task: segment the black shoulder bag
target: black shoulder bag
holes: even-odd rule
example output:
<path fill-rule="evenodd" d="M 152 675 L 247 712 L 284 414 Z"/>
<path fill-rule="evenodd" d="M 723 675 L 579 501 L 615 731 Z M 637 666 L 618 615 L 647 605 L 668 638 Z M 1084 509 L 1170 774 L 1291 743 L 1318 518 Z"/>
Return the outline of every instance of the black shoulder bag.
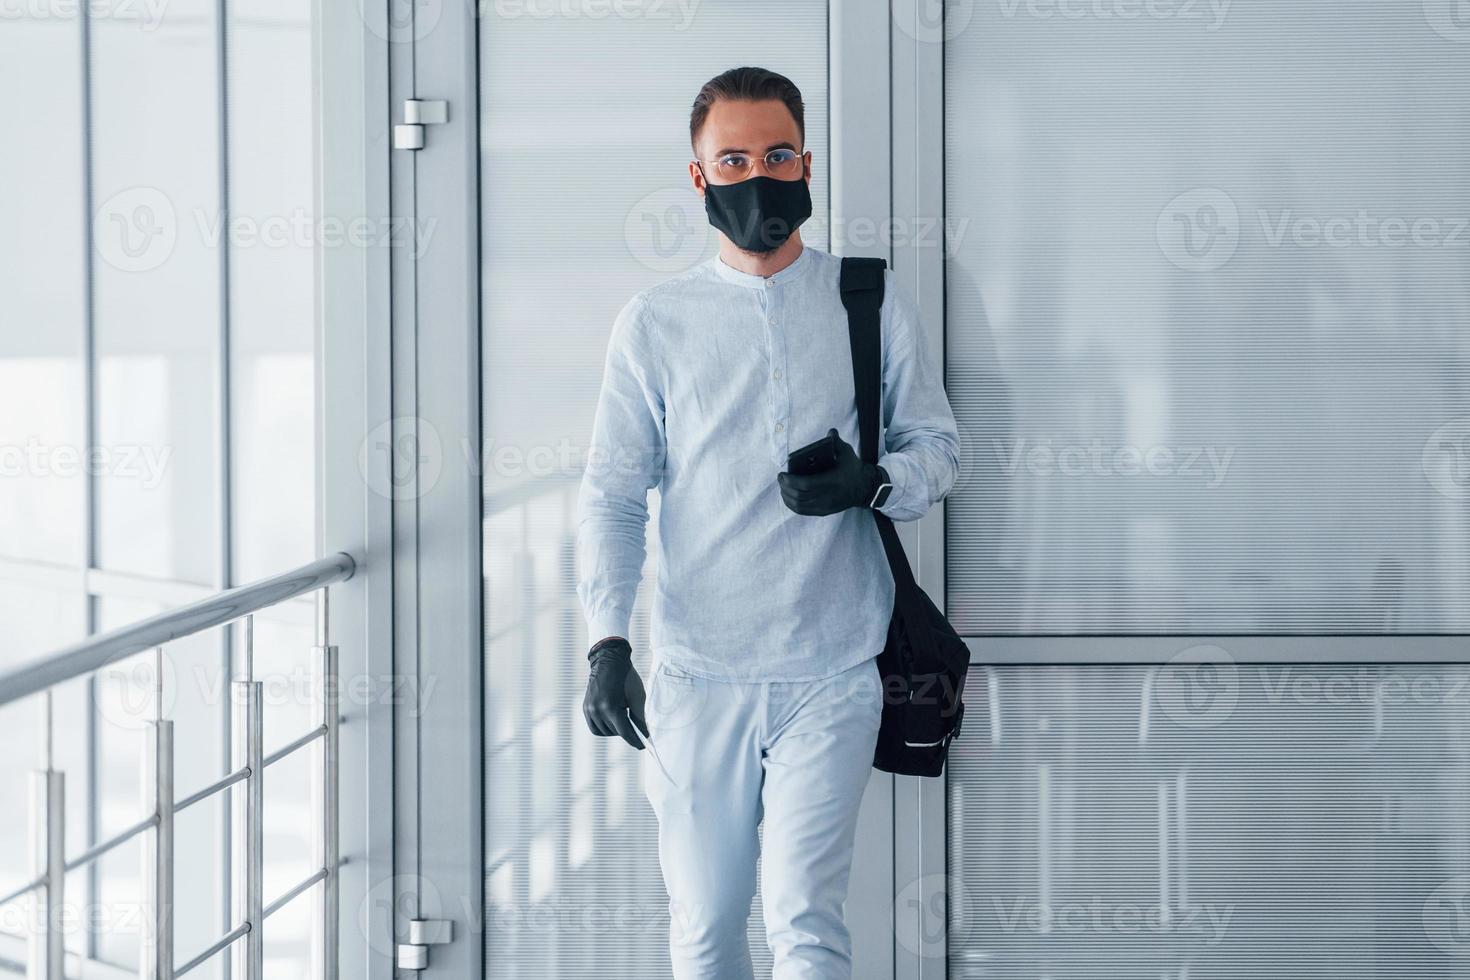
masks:
<path fill-rule="evenodd" d="M 968 647 L 915 580 L 891 518 L 872 509 L 894 581 L 895 601 L 885 645 L 877 660 L 884 685 L 884 704 L 874 763 L 875 768 L 890 773 L 921 776 L 941 776 L 950 743 L 960 731 L 964 708 L 961 698 L 969 661 Z M 879 425 L 882 371 L 880 311 L 884 294 L 884 259 L 842 258 L 840 278 L 841 299 L 848 315 L 862 460 L 875 465 L 879 459 Z"/>

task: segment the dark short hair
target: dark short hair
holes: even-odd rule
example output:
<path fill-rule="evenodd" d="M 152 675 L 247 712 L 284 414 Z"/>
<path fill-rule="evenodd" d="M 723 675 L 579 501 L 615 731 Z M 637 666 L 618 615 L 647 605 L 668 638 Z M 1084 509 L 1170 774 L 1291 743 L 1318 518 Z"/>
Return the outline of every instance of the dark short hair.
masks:
<path fill-rule="evenodd" d="M 799 89 L 786 77 L 770 70 L 757 67 L 740 67 L 727 70 L 705 83 L 694 100 L 690 117 L 690 131 L 691 145 L 696 145 L 711 106 L 718 100 L 764 101 L 774 100 L 783 102 L 794 119 L 804 143 L 804 106 Z"/>

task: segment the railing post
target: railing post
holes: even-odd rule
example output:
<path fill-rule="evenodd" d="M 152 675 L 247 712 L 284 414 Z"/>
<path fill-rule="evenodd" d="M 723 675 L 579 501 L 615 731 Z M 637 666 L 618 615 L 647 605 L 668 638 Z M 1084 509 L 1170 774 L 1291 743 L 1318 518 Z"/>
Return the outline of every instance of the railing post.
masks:
<path fill-rule="evenodd" d="M 326 870 L 321 890 L 320 921 L 316 930 L 323 980 L 338 980 L 339 964 L 339 905 L 340 887 L 338 870 L 339 858 L 339 725 L 340 715 L 337 647 L 329 643 L 328 609 L 328 590 L 324 588 L 318 594 L 317 623 L 317 644 L 314 648 L 321 680 L 322 721 L 325 731 L 319 747 L 321 779 L 318 796 L 320 831 L 317 839 L 319 866 Z"/>
<path fill-rule="evenodd" d="M 174 980 L 174 775 L 173 722 L 159 719 L 150 724 L 142 765 L 142 794 L 157 820 L 154 833 L 144 836 L 142 843 L 142 899 L 146 904 L 143 941 L 140 948 L 139 965 L 140 980 Z"/>
<path fill-rule="evenodd" d="M 64 774 L 49 767 L 43 770 L 32 771 L 30 787 L 30 839 L 33 875 L 44 883 L 31 893 L 27 980 L 64 980 L 64 934 L 63 930 L 65 813 Z"/>
<path fill-rule="evenodd" d="M 249 769 L 249 775 L 232 788 L 232 908 L 234 922 L 248 926 L 248 933 L 232 945 L 232 980 L 263 980 L 263 772 L 261 683 L 249 679 L 232 683 L 232 757 L 234 770 Z"/>

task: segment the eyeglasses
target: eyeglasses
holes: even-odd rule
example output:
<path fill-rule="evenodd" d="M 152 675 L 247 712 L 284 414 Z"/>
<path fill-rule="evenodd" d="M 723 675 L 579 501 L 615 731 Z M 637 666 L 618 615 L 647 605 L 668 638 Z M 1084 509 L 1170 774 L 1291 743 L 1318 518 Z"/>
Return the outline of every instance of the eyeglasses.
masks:
<path fill-rule="evenodd" d="M 750 177 L 756 159 L 745 153 L 727 153 L 715 160 L 697 160 L 694 162 L 712 164 L 720 183 L 736 183 Z M 770 151 L 763 158 L 765 172 L 773 178 L 785 180 L 795 179 L 803 171 L 803 154 L 788 148 L 779 148 Z"/>

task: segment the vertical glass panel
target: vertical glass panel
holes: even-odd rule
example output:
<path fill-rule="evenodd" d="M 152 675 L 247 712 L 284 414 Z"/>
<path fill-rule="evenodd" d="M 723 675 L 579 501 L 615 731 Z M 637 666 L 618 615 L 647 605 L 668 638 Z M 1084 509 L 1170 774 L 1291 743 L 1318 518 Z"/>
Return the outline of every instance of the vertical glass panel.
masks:
<path fill-rule="evenodd" d="M 25 558 L 60 564 L 80 564 L 84 550 L 83 483 L 82 347 L 85 323 L 85 221 L 83 199 L 83 77 L 79 20 L 48 5 L 23 4 L 7 10 L 0 33 L 0 91 L 11 93 L 6 114 L 10 133 L 0 160 L 0 318 L 0 557 Z"/>
<path fill-rule="evenodd" d="M 632 750 L 589 735 L 579 711 L 587 640 L 574 589 L 574 507 L 581 453 L 590 435 L 607 338 L 616 313 L 636 291 L 671 277 L 713 254 L 716 246 L 688 177 L 688 108 L 702 83 L 735 64 L 763 64 L 790 76 L 806 99 L 807 147 L 814 152 L 814 222 L 806 241 L 827 248 L 827 4 L 818 2 L 712 0 L 688 7 L 633 4 L 594 18 L 550 4 L 491 5 L 480 23 L 483 437 L 486 705 L 486 968 L 490 977 L 643 978 L 667 973 L 667 901 L 656 859 L 655 826 Z M 758 907 L 752 917 L 752 944 L 759 976 L 770 975 Z M 640 602 L 632 632 L 640 656 L 646 653 L 647 612 Z"/>
<path fill-rule="evenodd" d="M 1463 912 L 1470 888 L 1470 696 L 1470 670 L 1463 666 L 1208 666 L 1170 667 L 975 668 L 964 733 L 952 750 L 949 774 L 949 976 L 995 980 L 1091 980 L 1098 977 L 1228 978 L 1283 975 L 1308 980 L 1426 980 L 1463 976 L 1469 944 Z"/>
<path fill-rule="evenodd" d="M 948 508 L 948 614 L 969 634 L 1463 632 L 1470 623 L 1470 263 L 1470 118 L 1463 110 L 1470 74 L 1463 3 L 1097 2 L 951 3 L 945 44 L 948 388 L 966 439 L 968 469 Z"/>
<path fill-rule="evenodd" d="M 188 863 L 177 865 L 174 880 L 175 895 L 176 967 L 196 955 L 233 927 L 223 894 L 224 870 L 228 849 L 223 833 L 230 795 L 226 792 L 195 805 L 177 816 L 175 830 L 181 857 L 186 856 Z M 211 978 L 224 977 L 223 959 L 213 957 L 187 975 Z M 176 748 L 198 732 L 181 724 L 175 726 Z M 178 787 L 179 795 L 193 792 L 205 784 L 190 781 Z"/>
<path fill-rule="evenodd" d="M 317 884 L 308 889 L 281 909 L 266 922 L 264 937 L 264 974 L 272 980 L 313 980 L 321 975 L 320 969 L 319 936 L 314 930 L 314 918 L 320 903 L 321 885 Z"/>
<path fill-rule="evenodd" d="M 280 0 L 228 7 L 229 229 L 230 388 L 232 421 L 233 551 L 236 581 L 248 581 L 303 564 L 315 556 L 314 442 L 315 396 L 314 354 L 315 248 L 343 244 L 345 230 L 322 225 L 314 211 L 312 5 Z"/>
<path fill-rule="evenodd" d="M 220 305 L 219 257 L 220 207 L 215 3 L 205 0 L 178 0 L 159 6 L 156 19 L 99 18 L 93 25 L 92 59 L 95 323 L 98 446 L 111 460 L 98 475 L 99 564 L 113 570 L 206 583 L 218 577 L 218 445 L 217 376 Z"/>
<path fill-rule="evenodd" d="M 141 870 L 142 850 L 141 838 L 135 837 L 99 858 L 95 865 L 99 885 L 97 906 L 100 911 L 101 927 L 96 930 L 95 958 L 120 970 L 130 971 L 135 969 L 139 954 L 141 937 L 141 917 L 128 911 L 144 908 L 143 882 Z M 86 878 L 79 873 L 68 877 L 67 887 L 75 894 L 85 894 Z"/>

